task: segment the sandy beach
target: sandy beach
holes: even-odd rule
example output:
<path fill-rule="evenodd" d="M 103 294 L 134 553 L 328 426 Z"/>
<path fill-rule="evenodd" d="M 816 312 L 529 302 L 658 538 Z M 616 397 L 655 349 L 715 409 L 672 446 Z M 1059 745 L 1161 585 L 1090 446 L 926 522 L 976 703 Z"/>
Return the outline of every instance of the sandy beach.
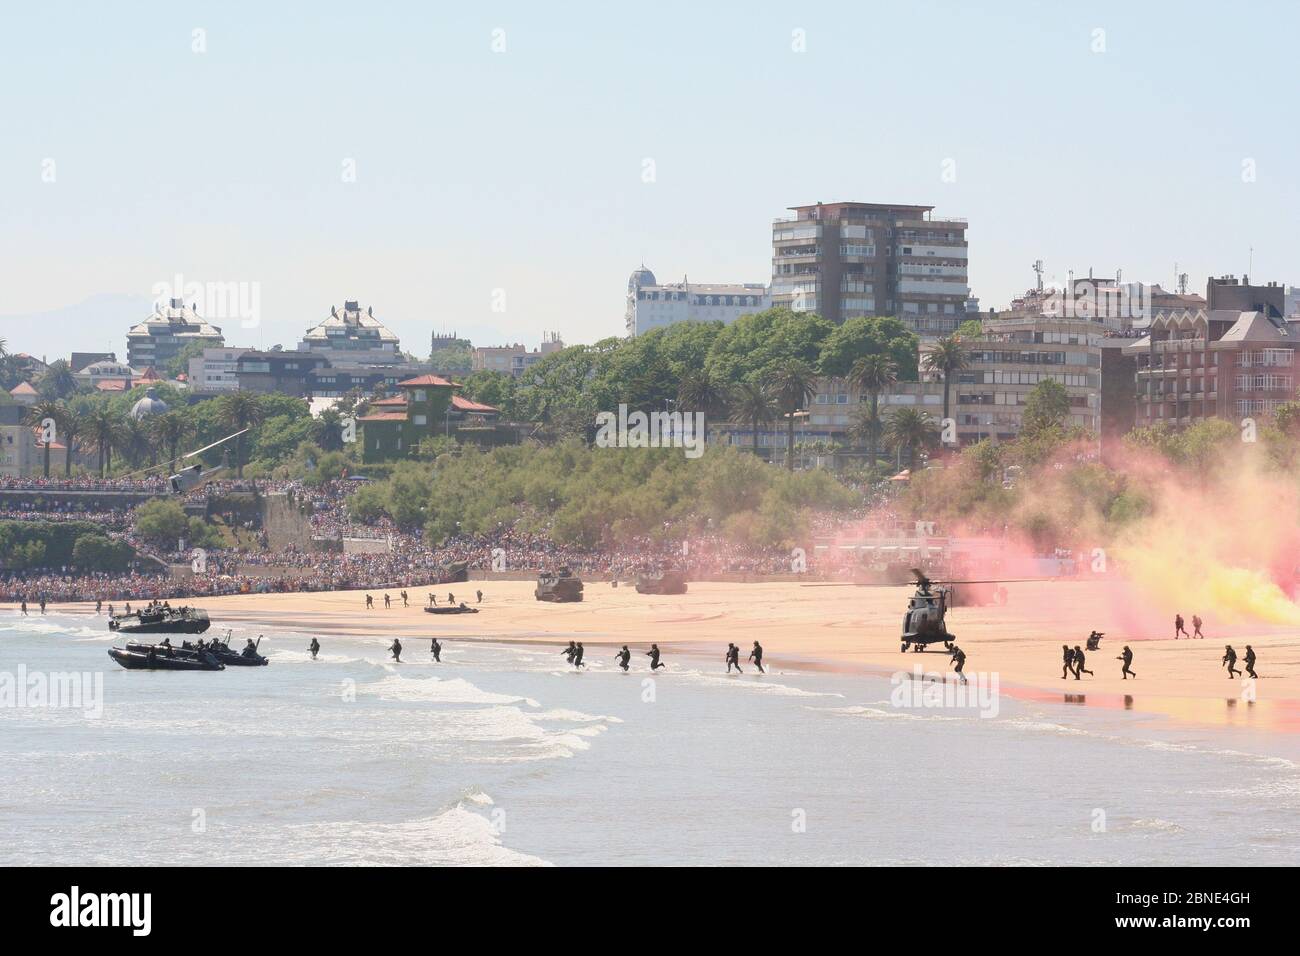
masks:
<path fill-rule="evenodd" d="M 728 640 L 741 645 L 743 660 L 753 640 L 762 642 L 770 665 L 890 674 L 901 670 L 951 673 L 947 654 L 938 646 L 926 653 L 900 653 L 899 629 L 911 588 L 836 586 L 787 582 L 770 584 L 692 583 L 684 596 L 640 595 L 630 586 L 588 581 L 583 603 L 551 604 L 535 601 L 532 582 L 495 580 L 438 586 L 439 602 L 451 591 L 472 603 L 476 589 L 485 591 L 479 615 L 436 616 L 423 613 L 429 589 L 409 590 L 410 607 L 403 607 L 395 589 L 392 608 L 383 608 L 383 592 L 374 591 L 376 609 L 365 611 L 363 591 L 249 595 L 202 599 L 218 631 L 227 624 L 238 631 L 287 629 L 319 635 L 326 646 L 332 638 L 386 644 L 394 637 L 562 644 L 573 638 L 592 646 L 628 643 L 635 652 L 657 641 L 670 661 L 673 653 L 716 654 L 719 663 Z M 1116 585 L 1093 582 L 1009 583 L 1007 606 L 956 608 L 949 613 L 949 627 L 967 654 L 967 673 L 996 673 L 1003 692 L 1041 699 L 1154 712 L 1193 722 L 1248 724 L 1256 729 L 1300 731 L 1300 636 L 1291 628 L 1247 623 L 1220 625 L 1206 612 L 1205 640 L 1172 639 L 1172 615 L 1144 608 Z M 1061 681 L 1061 643 L 1082 644 L 1093 627 L 1106 633 L 1099 651 L 1087 654 L 1087 665 L 1096 675 Z M 1229 679 L 1220 661 L 1227 641 L 1242 655 L 1248 642 L 1258 655 L 1254 702 L 1243 695 L 1243 682 Z M 1126 642 L 1133 648 L 1136 680 L 1122 681 L 1117 656 Z"/>

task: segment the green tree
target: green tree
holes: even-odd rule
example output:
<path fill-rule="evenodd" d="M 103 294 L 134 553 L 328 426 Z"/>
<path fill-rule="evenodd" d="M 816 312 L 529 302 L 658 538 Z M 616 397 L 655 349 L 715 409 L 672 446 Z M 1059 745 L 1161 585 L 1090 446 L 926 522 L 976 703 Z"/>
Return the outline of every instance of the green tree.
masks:
<path fill-rule="evenodd" d="M 860 317 L 847 320 L 828 335 L 820 352 L 818 366 L 823 375 L 835 377 L 846 377 L 856 363 L 867 356 L 880 355 L 892 360 L 900 379 L 913 381 L 917 379 L 917 353 L 918 339 L 899 319 L 891 317 Z"/>
<path fill-rule="evenodd" d="M 77 382 L 66 360 L 60 359 L 51 363 L 38 379 L 36 386 L 38 393 L 43 397 L 49 399 L 63 399 L 73 394 L 77 388 Z"/>
<path fill-rule="evenodd" d="M 789 358 L 777 364 L 768 374 L 768 389 L 778 408 L 787 421 L 787 470 L 794 471 L 795 413 L 802 408 L 815 393 L 817 374 L 809 363 L 797 358 Z"/>
<path fill-rule="evenodd" d="M 1022 415 L 1021 434 L 1031 439 L 1041 431 L 1052 428 L 1063 429 L 1069 413 L 1070 403 L 1068 394 L 1063 384 L 1055 379 L 1045 378 L 1033 387 L 1027 395 Z"/>
<path fill-rule="evenodd" d="M 218 405 L 217 409 L 218 419 L 232 434 L 256 427 L 264 418 L 263 407 L 254 396 L 247 392 L 238 391 L 221 395 L 217 400 Z M 247 434 L 242 434 L 235 438 L 235 451 L 236 473 L 238 478 L 243 478 L 244 451 Z"/>
<path fill-rule="evenodd" d="M 97 450 L 99 475 L 101 479 L 105 477 L 107 470 L 111 469 L 113 452 L 119 440 L 120 423 L 109 411 L 106 407 L 99 407 L 84 420 L 84 430 L 92 446 Z"/>
<path fill-rule="evenodd" d="M 729 391 L 726 385 L 716 373 L 703 367 L 689 372 L 681 378 L 678 390 L 678 400 L 680 408 L 685 412 L 702 412 L 709 417 L 726 414 L 729 397 Z"/>
<path fill-rule="evenodd" d="M 950 419 L 950 388 L 954 374 L 968 367 L 969 356 L 959 336 L 951 335 L 939 338 L 934 345 L 924 356 L 923 363 L 925 368 L 942 376 L 943 390 L 943 419 Z"/>
<path fill-rule="evenodd" d="M 909 469 L 915 467 L 917 451 L 932 446 L 936 435 L 936 429 L 934 421 L 928 413 L 915 407 L 902 406 L 893 410 L 886 420 L 884 434 L 886 442 L 900 454 L 905 450 Z"/>
<path fill-rule="evenodd" d="M 875 353 L 860 358 L 853 364 L 848 377 L 850 384 L 870 395 L 869 432 L 869 462 L 872 468 L 876 465 L 878 448 L 877 443 L 879 424 L 878 402 L 881 392 L 894 386 L 898 380 L 898 366 L 891 356 L 881 353 Z"/>
<path fill-rule="evenodd" d="M 66 409 L 62 403 L 48 399 L 43 399 L 28 408 L 24 417 L 26 424 L 34 428 L 43 429 L 45 420 L 52 420 L 55 427 L 55 441 L 60 439 L 62 431 L 62 426 L 67 416 Z M 43 457 L 43 476 L 48 479 L 50 475 L 50 465 L 51 443 L 42 441 Z"/>
<path fill-rule="evenodd" d="M 192 426 L 186 418 L 177 411 L 170 410 L 162 414 L 153 416 L 149 423 L 153 439 L 158 447 L 165 450 L 169 462 L 174 466 L 178 459 L 180 443 L 190 434 Z"/>
<path fill-rule="evenodd" d="M 772 422 L 776 415 L 776 408 L 768 392 L 763 387 L 751 382 L 744 382 L 736 389 L 731 399 L 731 422 L 738 424 L 749 424 L 753 429 L 753 454 L 758 456 L 759 430 L 761 425 Z"/>
<path fill-rule="evenodd" d="M 189 528 L 189 520 L 179 502 L 171 499 L 154 499 L 138 506 L 135 510 L 135 531 L 143 540 L 156 547 L 172 550 L 176 549 L 180 540 L 188 536 Z"/>

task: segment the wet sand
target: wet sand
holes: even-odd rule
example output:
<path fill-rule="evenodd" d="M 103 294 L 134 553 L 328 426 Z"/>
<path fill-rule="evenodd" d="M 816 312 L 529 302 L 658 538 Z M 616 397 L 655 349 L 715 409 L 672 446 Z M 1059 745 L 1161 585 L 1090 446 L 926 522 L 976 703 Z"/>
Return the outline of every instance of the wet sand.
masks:
<path fill-rule="evenodd" d="M 592 645 L 628 643 L 636 652 L 658 641 L 669 663 L 674 652 L 716 653 L 720 670 L 727 641 L 737 642 L 744 660 L 754 639 L 761 641 L 770 664 L 889 674 L 921 667 L 924 671 L 951 674 L 948 656 L 938 644 L 929 653 L 900 653 L 899 631 L 912 588 L 771 584 L 692 583 L 686 596 L 639 595 L 632 586 L 588 581 L 583 603 L 553 604 L 535 601 L 531 581 L 473 581 L 436 588 L 440 604 L 450 591 L 472 604 L 478 587 L 485 591 L 479 614 L 453 616 L 424 613 L 429 588 L 409 590 L 410 606 L 402 608 L 398 589 L 389 592 L 394 604 L 385 610 L 382 591 L 374 591 L 376 609 L 365 611 L 363 591 L 230 596 L 197 601 L 212 616 L 214 632 L 231 625 L 239 638 L 250 631 L 281 628 L 317 634 L 327 647 L 332 637 L 387 644 L 393 638 L 560 643 L 573 639 Z M 996 673 L 1003 692 L 1042 699 L 1150 711 L 1193 722 L 1244 723 L 1265 730 L 1300 731 L 1300 635 L 1290 628 L 1240 622 L 1227 629 L 1206 612 L 1205 640 L 1172 640 L 1172 615 L 1141 605 L 1141 614 L 1111 586 L 1094 582 L 1008 583 L 1008 605 L 952 609 L 947 623 L 967 655 L 966 674 Z M 1091 628 L 1107 632 L 1099 651 L 1087 653 L 1087 665 L 1096 675 L 1061 681 L 1061 643 L 1083 645 Z M 1221 664 L 1226 641 L 1243 657 L 1248 642 L 1259 655 L 1253 702 Z M 1126 642 L 1133 648 L 1136 680 L 1122 681 L 1117 656 Z M 50 610 L 90 610 L 94 605 L 60 605 Z"/>

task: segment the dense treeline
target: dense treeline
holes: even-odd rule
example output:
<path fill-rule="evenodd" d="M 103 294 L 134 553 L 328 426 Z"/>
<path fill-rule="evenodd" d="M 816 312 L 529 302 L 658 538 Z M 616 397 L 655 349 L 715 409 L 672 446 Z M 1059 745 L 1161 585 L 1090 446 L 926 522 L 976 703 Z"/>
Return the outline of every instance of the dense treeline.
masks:
<path fill-rule="evenodd" d="M 0 569 L 18 571 L 33 568 L 55 568 L 68 567 L 88 571 L 117 571 L 127 568 L 136 555 L 128 543 L 109 538 L 96 524 L 86 521 L 71 521 L 61 522 L 0 520 Z"/>
<path fill-rule="evenodd" d="M 455 534 L 488 534 L 505 527 L 549 534 L 557 543 L 591 547 L 626 542 L 638 536 L 674 540 L 691 533 L 724 533 L 741 542 L 783 547 L 802 539 L 812 512 L 848 510 L 862 498 L 825 471 L 813 470 L 792 474 L 766 465 L 751 455 L 728 448 L 713 448 L 702 458 L 689 461 L 679 449 L 592 448 L 575 439 L 551 446 L 527 445 L 441 456 L 434 464 L 409 463 L 398 466 L 389 479 L 369 485 L 352 496 L 351 511 L 364 520 L 385 513 L 407 528 L 422 527 L 435 542 Z"/>

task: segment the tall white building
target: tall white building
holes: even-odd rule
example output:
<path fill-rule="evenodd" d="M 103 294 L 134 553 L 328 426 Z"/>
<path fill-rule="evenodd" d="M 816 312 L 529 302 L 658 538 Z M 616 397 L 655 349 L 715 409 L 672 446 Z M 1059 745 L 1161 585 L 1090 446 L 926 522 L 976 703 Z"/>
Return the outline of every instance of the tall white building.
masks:
<path fill-rule="evenodd" d="M 772 302 L 770 288 L 762 284 L 692 284 L 684 278 L 680 283 L 659 285 L 651 271 L 643 266 L 632 273 L 628 281 L 625 320 L 628 335 L 634 336 L 655 328 L 665 327 L 679 322 L 720 320 L 728 324 L 743 315 L 759 312 L 769 308 Z"/>

